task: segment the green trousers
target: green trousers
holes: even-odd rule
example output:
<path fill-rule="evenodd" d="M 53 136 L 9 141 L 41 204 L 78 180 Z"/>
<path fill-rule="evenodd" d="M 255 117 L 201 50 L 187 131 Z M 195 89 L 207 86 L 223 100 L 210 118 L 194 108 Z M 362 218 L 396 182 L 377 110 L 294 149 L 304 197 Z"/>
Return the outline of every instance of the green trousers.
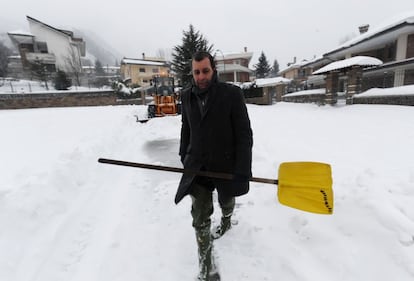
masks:
<path fill-rule="evenodd" d="M 192 199 L 192 206 L 191 213 L 193 220 L 192 224 L 195 230 L 198 248 L 199 264 L 200 269 L 199 280 L 208 280 L 209 275 L 213 269 L 214 264 L 212 261 L 211 250 L 212 252 L 212 237 L 210 232 L 211 224 L 211 216 L 214 210 L 213 206 L 212 193 L 211 188 L 206 187 L 197 183 L 195 183 L 192 187 L 190 194 Z M 222 212 L 222 218 L 227 218 L 229 221 L 235 206 L 235 198 L 231 197 L 221 196 L 219 193 L 218 199 Z"/>
<path fill-rule="evenodd" d="M 211 222 L 211 216 L 214 210 L 213 206 L 212 193 L 211 189 L 202 185 L 196 183 L 192 187 L 190 194 L 192 199 L 192 206 L 191 213 L 193 220 L 192 224 L 196 231 L 199 229 L 205 229 L 206 227 L 210 228 Z M 218 199 L 220 207 L 221 207 L 222 217 L 230 217 L 234 211 L 235 203 L 235 197 L 222 196 L 221 194 L 218 194 Z"/>

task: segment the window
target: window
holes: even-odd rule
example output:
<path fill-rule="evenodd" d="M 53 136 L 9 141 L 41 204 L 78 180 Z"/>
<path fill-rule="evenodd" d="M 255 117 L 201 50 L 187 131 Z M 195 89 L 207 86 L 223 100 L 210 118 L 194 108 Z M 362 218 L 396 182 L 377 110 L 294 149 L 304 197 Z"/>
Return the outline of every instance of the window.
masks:
<path fill-rule="evenodd" d="M 145 68 L 139 68 L 139 72 L 143 73 L 147 72 L 145 70 Z"/>
<path fill-rule="evenodd" d="M 23 43 L 19 45 L 20 49 L 23 50 L 24 50 L 28 52 L 34 52 L 34 48 L 33 44 L 29 44 Z"/>
<path fill-rule="evenodd" d="M 414 57 L 414 34 L 409 34 L 411 35 L 408 35 L 407 41 L 407 45 L 406 58 L 410 58 Z"/>
<path fill-rule="evenodd" d="M 38 51 L 38 52 L 43 53 L 48 53 L 47 43 L 45 42 L 36 42 L 37 47 Z"/>
<path fill-rule="evenodd" d="M 158 68 L 153 68 L 152 71 L 154 73 L 158 73 L 158 71 L 159 73 Z"/>

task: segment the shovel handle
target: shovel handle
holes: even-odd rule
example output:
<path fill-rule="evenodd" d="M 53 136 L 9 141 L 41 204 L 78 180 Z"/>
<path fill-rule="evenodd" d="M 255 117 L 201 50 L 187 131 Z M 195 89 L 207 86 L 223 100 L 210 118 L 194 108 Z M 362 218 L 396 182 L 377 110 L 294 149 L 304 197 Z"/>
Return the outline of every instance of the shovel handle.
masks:
<path fill-rule="evenodd" d="M 193 170 L 174 167 L 156 165 L 140 163 L 135 162 L 131 162 L 116 160 L 103 158 L 99 158 L 98 161 L 100 163 L 110 164 L 124 166 L 139 168 L 150 169 L 155 170 L 172 172 L 179 173 L 187 173 L 199 176 L 203 176 L 213 178 L 230 180 L 234 179 L 234 175 L 225 173 L 214 172 Z M 272 179 L 252 177 L 248 181 L 270 184 L 278 184 L 278 180 Z"/>

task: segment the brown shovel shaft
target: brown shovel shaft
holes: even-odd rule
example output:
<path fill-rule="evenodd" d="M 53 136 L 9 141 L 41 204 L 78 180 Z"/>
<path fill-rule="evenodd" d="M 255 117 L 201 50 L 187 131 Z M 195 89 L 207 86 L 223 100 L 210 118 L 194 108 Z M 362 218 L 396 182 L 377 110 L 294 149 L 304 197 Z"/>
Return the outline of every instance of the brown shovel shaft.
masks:
<path fill-rule="evenodd" d="M 147 164 L 142 163 L 130 162 L 110 159 L 100 158 L 99 157 L 98 162 L 101 163 L 110 164 L 124 166 L 139 168 L 149 169 L 162 171 L 166 171 L 178 173 L 186 173 L 213 178 L 220 179 L 232 180 L 234 177 L 234 175 L 225 173 L 202 171 L 192 170 L 180 168 L 164 166 Z M 252 177 L 248 180 L 252 182 L 257 182 L 271 184 L 278 184 L 278 180 L 272 179 Z"/>

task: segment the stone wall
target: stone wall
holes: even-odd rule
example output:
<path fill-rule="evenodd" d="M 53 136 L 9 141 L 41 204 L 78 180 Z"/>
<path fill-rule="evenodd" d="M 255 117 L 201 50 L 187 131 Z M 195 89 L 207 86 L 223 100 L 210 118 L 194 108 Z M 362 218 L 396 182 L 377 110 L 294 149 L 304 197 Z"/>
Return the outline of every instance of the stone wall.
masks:
<path fill-rule="evenodd" d="M 397 105 L 401 105 L 414 106 L 414 95 L 404 95 L 406 96 L 400 95 L 402 96 L 389 96 L 367 97 L 353 97 L 352 102 L 354 104 L 378 104 Z"/>
<path fill-rule="evenodd" d="M 12 109 L 35 108 L 58 107 L 88 106 L 117 105 L 117 95 L 111 90 L 107 91 L 95 91 L 97 92 L 89 91 L 81 92 L 61 91 L 41 93 L 19 94 L 0 94 L 0 109 Z"/>
<path fill-rule="evenodd" d="M 304 103 L 308 103 L 325 104 L 326 94 L 324 93 L 322 94 L 316 94 L 308 95 L 310 94 L 304 95 L 282 96 L 282 100 L 285 102 Z"/>
<path fill-rule="evenodd" d="M 263 105 L 268 105 L 272 104 L 272 93 L 271 88 L 267 87 L 262 87 L 264 88 L 259 88 L 262 92 L 263 93 L 261 97 L 252 97 L 246 98 L 246 103 L 252 104 Z"/>
<path fill-rule="evenodd" d="M 326 90 L 325 99 L 324 103 L 333 105 L 336 104 L 337 100 L 337 95 L 339 87 L 339 71 L 332 71 L 327 74 L 326 81 Z"/>

